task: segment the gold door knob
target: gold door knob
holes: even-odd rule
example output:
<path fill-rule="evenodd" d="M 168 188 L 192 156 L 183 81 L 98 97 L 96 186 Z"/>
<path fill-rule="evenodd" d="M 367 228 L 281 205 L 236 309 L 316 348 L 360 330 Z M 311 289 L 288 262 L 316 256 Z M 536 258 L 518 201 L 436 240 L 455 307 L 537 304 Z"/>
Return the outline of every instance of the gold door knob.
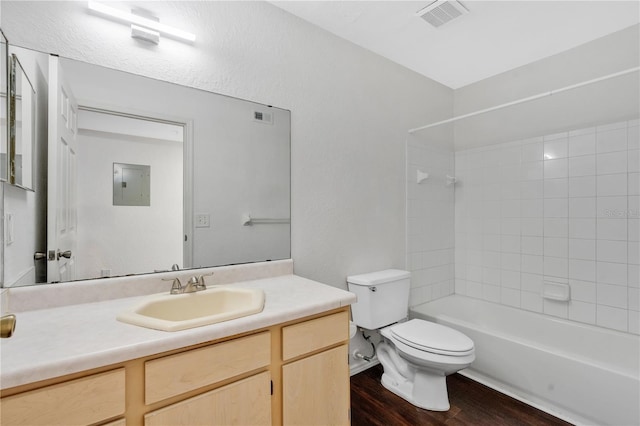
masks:
<path fill-rule="evenodd" d="M 12 336 L 14 332 L 16 323 L 16 315 L 10 314 L 0 318 L 0 338 L 8 338 Z"/>

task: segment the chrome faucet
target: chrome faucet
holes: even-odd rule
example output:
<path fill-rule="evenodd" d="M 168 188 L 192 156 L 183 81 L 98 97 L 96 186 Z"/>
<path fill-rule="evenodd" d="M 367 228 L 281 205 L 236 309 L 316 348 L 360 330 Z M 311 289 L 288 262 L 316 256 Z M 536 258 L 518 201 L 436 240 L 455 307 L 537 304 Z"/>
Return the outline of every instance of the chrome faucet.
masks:
<path fill-rule="evenodd" d="M 168 281 L 172 281 L 172 286 L 169 294 L 176 294 L 191 293 L 199 291 L 206 290 L 205 278 L 203 277 L 213 275 L 213 273 L 209 273 L 198 276 L 193 276 L 189 279 L 185 285 L 182 284 L 179 278 L 167 279 L 162 280 Z"/>
<path fill-rule="evenodd" d="M 183 293 L 190 293 L 198 291 L 204 290 L 206 289 L 206 285 L 204 285 L 204 280 L 202 276 L 198 277 L 194 276 L 192 276 L 188 281 L 186 285 L 183 288 Z"/>
<path fill-rule="evenodd" d="M 173 264 L 170 269 L 155 269 L 154 272 L 163 272 L 176 271 L 180 271 L 180 266 L 177 264 Z M 38 260 L 37 258 L 36 260 Z"/>
<path fill-rule="evenodd" d="M 164 281 L 172 281 L 172 286 L 170 290 L 170 294 L 179 294 L 183 293 L 184 288 L 181 283 L 180 279 L 176 277 L 177 278 L 165 279 L 161 279 Z"/>

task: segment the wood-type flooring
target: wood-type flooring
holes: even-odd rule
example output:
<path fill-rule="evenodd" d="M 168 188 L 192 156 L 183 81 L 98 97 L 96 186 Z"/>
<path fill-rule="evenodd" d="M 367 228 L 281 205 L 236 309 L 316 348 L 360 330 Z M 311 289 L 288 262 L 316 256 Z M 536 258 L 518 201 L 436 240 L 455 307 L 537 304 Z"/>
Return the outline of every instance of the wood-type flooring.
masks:
<path fill-rule="evenodd" d="M 382 365 L 377 365 L 351 377 L 351 426 L 398 426 L 409 425 L 413 426 L 432 425 L 505 426 L 518 425 L 560 425 L 565 426 L 570 424 L 465 377 L 457 373 L 447 377 L 447 382 L 451 409 L 446 412 L 437 412 L 425 410 L 414 406 L 381 386 Z"/>

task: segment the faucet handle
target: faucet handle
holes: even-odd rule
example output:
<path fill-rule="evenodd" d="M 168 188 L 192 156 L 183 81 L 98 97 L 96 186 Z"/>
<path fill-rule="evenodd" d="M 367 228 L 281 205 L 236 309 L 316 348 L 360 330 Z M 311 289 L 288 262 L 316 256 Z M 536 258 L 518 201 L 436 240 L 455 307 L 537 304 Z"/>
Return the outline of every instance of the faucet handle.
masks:
<path fill-rule="evenodd" d="M 172 286 L 170 292 L 170 294 L 178 294 L 182 293 L 183 289 L 182 285 L 178 277 L 174 278 L 164 278 L 161 280 L 166 281 L 172 281 Z"/>
<path fill-rule="evenodd" d="M 206 289 L 205 278 L 206 276 L 210 276 L 214 275 L 214 272 L 210 272 L 212 273 L 203 274 L 199 276 L 198 281 L 198 287 L 203 290 Z"/>

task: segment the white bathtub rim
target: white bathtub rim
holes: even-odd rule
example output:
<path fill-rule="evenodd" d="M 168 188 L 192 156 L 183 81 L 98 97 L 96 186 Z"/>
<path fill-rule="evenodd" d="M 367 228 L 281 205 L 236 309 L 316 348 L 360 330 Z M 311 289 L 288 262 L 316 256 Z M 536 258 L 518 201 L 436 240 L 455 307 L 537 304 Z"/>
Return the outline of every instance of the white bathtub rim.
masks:
<path fill-rule="evenodd" d="M 500 332 L 488 327 L 452 317 L 446 314 L 439 313 L 437 316 L 438 320 L 459 325 L 463 327 L 489 332 L 491 335 L 511 341 L 522 345 L 531 348 L 556 355 L 560 355 L 578 360 L 590 366 L 596 367 L 629 378 L 638 380 L 640 373 L 640 364 L 637 369 L 620 368 L 586 357 L 579 353 L 565 351 L 561 348 L 553 347 L 528 340 L 520 338 L 511 334 Z M 576 322 L 562 318 L 552 317 L 531 311 L 523 311 L 520 309 L 488 301 L 480 300 L 457 294 L 452 297 L 467 299 L 484 303 L 491 303 L 502 308 L 515 311 L 519 314 L 533 315 L 547 321 L 556 322 L 564 325 L 568 324 L 585 329 L 600 332 L 605 331 L 626 339 L 631 338 L 636 338 L 636 335 L 582 323 Z M 410 318 L 415 318 L 415 309 L 438 300 L 436 300 L 412 307 L 410 311 Z M 433 318 L 433 315 L 422 312 L 418 314 Z"/>
<path fill-rule="evenodd" d="M 603 370 L 629 378 L 637 380 L 639 372 L 629 371 L 626 369 L 612 367 L 611 365 L 599 362 L 589 358 L 583 357 L 576 353 L 564 351 L 560 348 L 551 348 L 548 346 L 537 344 L 533 344 L 529 341 L 509 334 L 497 332 L 486 327 L 479 327 L 478 325 L 444 315 L 440 314 L 437 319 L 447 323 L 445 325 L 452 324 L 481 331 L 485 331 L 490 330 L 492 336 L 516 343 L 529 348 L 541 351 L 548 354 L 564 356 L 568 358 L 575 359 L 580 362 L 592 367 L 596 367 Z"/>
<path fill-rule="evenodd" d="M 471 322 L 477 319 L 479 323 L 486 313 L 492 313 L 482 310 L 487 306 L 485 301 L 457 295 L 451 297 L 449 301 L 438 304 L 438 300 L 430 302 L 435 308 L 431 310 L 417 307 L 412 308 L 412 317 L 416 316 L 440 323 L 468 334 L 472 338 L 477 337 L 481 342 L 485 336 L 499 342 L 511 343 L 525 352 L 534 351 L 543 356 L 557 357 L 565 362 L 575 362 L 587 368 L 593 368 L 600 372 L 626 382 L 614 382 L 624 384 L 626 389 L 630 382 L 639 385 L 639 369 L 635 362 L 622 361 L 621 365 L 613 363 L 606 363 L 606 359 L 582 357 L 578 347 L 569 347 L 569 350 L 562 350 L 555 345 L 543 345 L 535 340 L 536 334 L 523 338 L 513 334 L 511 329 L 504 331 L 495 331 L 500 323 L 484 325 Z M 582 412 L 571 398 L 555 402 L 544 394 L 524 388 L 520 385 L 512 385 L 510 381 L 499 372 L 497 377 L 478 370 L 472 365 L 468 369 L 461 371 L 461 374 L 552 415 L 572 423 L 590 425 L 608 422 L 589 410 Z M 519 311 L 518 309 L 497 304 L 492 305 L 507 310 L 497 317 L 508 316 L 511 310 L 515 309 L 517 315 L 527 315 L 525 324 L 531 319 L 541 318 L 546 323 L 546 327 L 553 327 L 556 322 L 571 328 L 576 327 L 575 322 L 559 318 L 550 318 L 545 315 Z M 621 335 L 627 342 L 620 342 L 626 349 L 639 342 L 637 335 L 620 332 L 614 333 L 600 327 L 579 324 L 580 328 L 593 329 L 601 334 L 612 335 Z M 626 415 L 638 416 L 634 413 L 623 411 L 624 415 L 610 417 L 617 418 L 618 424 L 637 424 L 637 420 L 626 419 Z M 464 301 L 483 305 L 477 317 L 473 313 L 468 319 L 465 310 L 472 309 L 472 305 L 464 305 Z M 455 318 L 458 307 L 464 308 L 460 316 L 465 319 Z M 464 299 L 458 305 L 456 298 Z M 632 354 L 637 353 L 635 347 Z"/>

